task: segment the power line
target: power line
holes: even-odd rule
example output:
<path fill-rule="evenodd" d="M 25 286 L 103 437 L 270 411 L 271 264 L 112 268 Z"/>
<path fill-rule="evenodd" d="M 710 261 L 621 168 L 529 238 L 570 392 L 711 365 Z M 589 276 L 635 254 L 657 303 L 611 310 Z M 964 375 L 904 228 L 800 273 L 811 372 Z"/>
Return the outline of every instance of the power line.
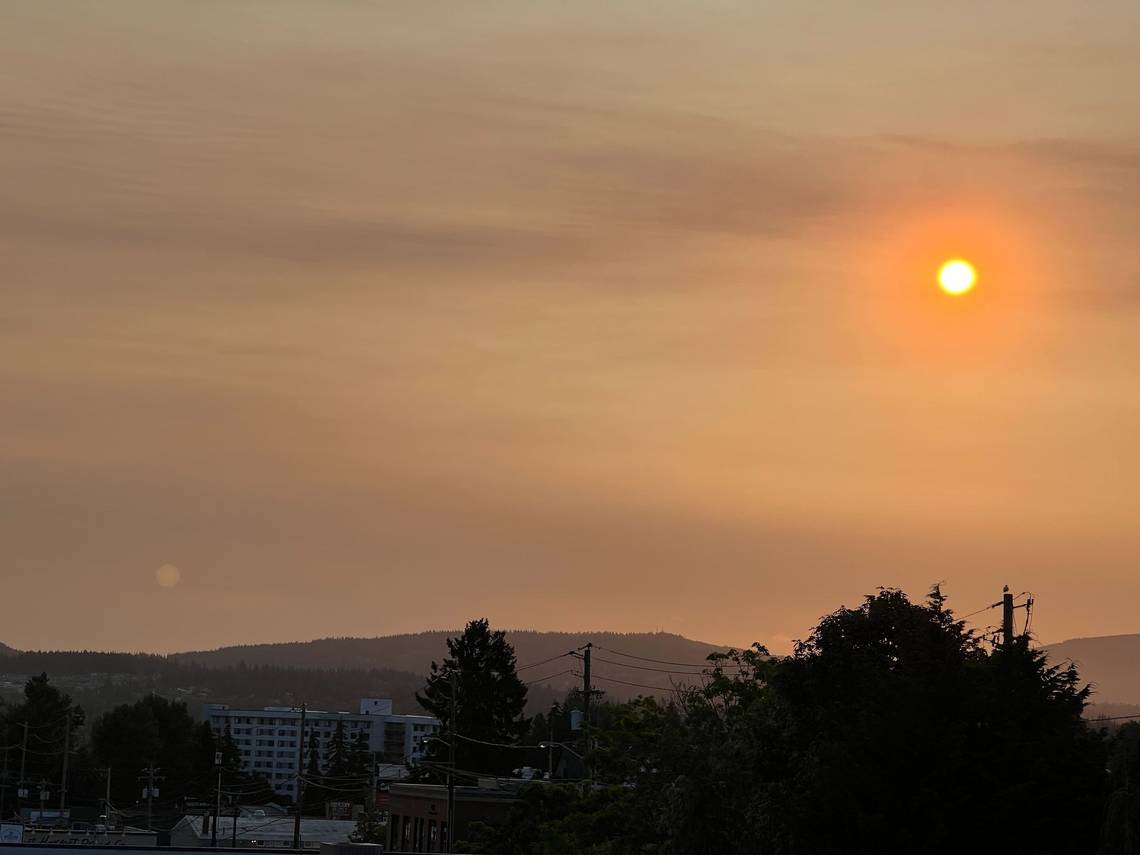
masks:
<path fill-rule="evenodd" d="M 25 753 L 32 755 L 55 757 L 64 755 L 64 750 L 50 751 L 41 751 L 28 748 Z M 67 752 L 71 754 L 76 754 L 79 749 L 74 749 Z"/>
<path fill-rule="evenodd" d="M 365 774 L 353 775 L 343 775 L 339 776 L 321 775 L 321 780 L 344 782 L 358 782 L 370 780 L 370 775 L 363 773 Z"/>
<path fill-rule="evenodd" d="M 465 770 L 444 764 L 425 761 L 422 765 L 432 768 L 437 771 L 451 772 L 457 777 L 468 779 L 477 782 L 486 779 L 517 784 L 527 782 L 523 779 L 483 772 Z M 569 783 L 583 779 L 565 778 L 560 778 L 559 781 Z"/>
<path fill-rule="evenodd" d="M 527 669 L 552 662 L 570 655 L 570 652 L 565 652 L 544 660 L 530 663 L 515 668 L 516 673 Z"/>
<path fill-rule="evenodd" d="M 265 791 L 265 787 L 259 786 L 241 790 L 233 790 L 225 788 L 221 789 L 221 794 L 227 797 L 234 798 L 240 798 Z M 266 786 L 269 786 L 268 781 Z"/>
<path fill-rule="evenodd" d="M 1129 720 L 1133 720 L 1140 719 L 1140 714 L 1131 714 L 1133 715 L 1104 716 L 1088 719 L 1085 720 L 1092 723 L 1104 721 Z"/>
<path fill-rule="evenodd" d="M 452 765 L 430 762 L 425 762 L 421 765 L 435 770 L 445 772 L 456 777 L 468 779 L 477 783 L 482 778 L 488 778 L 502 780 L 509 780 L 499 776 L 487 775 L 467 770 L 462 770 Z"/>
<path fill-rule="evenodd" d="M 34 725 L 28 724 L 29 730 L 43 730 L 52 727 L 56 727 L 63 723 L 67 717 L 66 715 L 56 720 L 40 723 L 42 724 Z"/>
<path fill-rule="evenodd" d="M 598 675 L 593 675 L 597 678 L 609 682 L 617 683 L 634 687 L 650 689 L 657 692 L 676 691 L 676 687 L 668 688 L 643 684 L 621 680 L 615 678 L 611 678 Z"/>
<path fill-rule="evenodd" d="M 598 645 L 595 645 L 595 649 L 604 650 L 610 653 L 625 657 L 654 663 L 679 666 L 707 668 L 716 664 L 713 660 L 708 660 L 703 663 L 689 663 L 663 660 L 631 654 Z"/>
<path fill-rule="evenodd" d="M 1001 603 L 997 602 L 965 615 L 958 617 L 958 620 L 965 620 L 981 613 L 997 607 L 1001 605 Z"/>
<path fill-rule="evenodd" d="M 291 818 L 287 816 L 279 816 L 265 821 L 257 825 L 243 827 L 239 825 L 237 831 L 241 834 L 245 834 L 275 825 L 279 825 L 284 821 L 289 821 Z M 231 822 L 239 818 L 230 815 L 228 816 L 223 814 L 219 819 L 229 819 Z M 233 829 L 230 827 L 231 834 Z"/>
<path fill-rule="evenodd" d="M 700 676 L 702 672 L 684 671 L 679 671 L 671 669 L 656 668 L 651 666 L 640 665 L 632 663 L 624 663 L 595 656 L 594 661 L 607 663 L 620 667 L 670 674 L 676 674 Z"/>
<path fill-rule="evenodd" d="M 573 673 L 571 669 L 568 669 L 548 676 L 525 682 L 524 685 L 528 686 L 543 682 L 548 681 L 557 677 Z"/>
<path fill-rule="evenodd" d="M 456 734 L 457 738 L 465 741 L 487 746 L 503 748 L 526 749 L 541 749 L 542 745 L 528 745 L 503 743 L 488 741 L 466 736 L 460 734 Z"/>
<path fill-rule="evenodd" d="M 237 783 L 223 784 L 221 789 L 222 795 L 229 796 L 249 796 L 251 792 L 260 792 L 269 785 L 269 781 L 251 781 L 248 783 Z M 215 788 L 212 787 L 206 791 L 213 792 Z"/>
<path fill-rule="evenodd" d="M 957 620 L 964 620 L 994 608 L 1001 606 L 1003 602 L 999 601 L 972 612 L 965 615 L 957 616 Z M 1023 591 L 1014 597 L 1015 601 L 1026 595 L 1032 596 L 1030 591 Z"/>
<path fill-rule="evenodd" d="M 310 786 L 327 791 L 334 792 L 356 793 L 360 792 L 361 788 L 367 785 L 368 781 L 361 781 L 360 786 L 354 787 L 333 787 L 305 777 L 301 776 L 299 780 Z"/>

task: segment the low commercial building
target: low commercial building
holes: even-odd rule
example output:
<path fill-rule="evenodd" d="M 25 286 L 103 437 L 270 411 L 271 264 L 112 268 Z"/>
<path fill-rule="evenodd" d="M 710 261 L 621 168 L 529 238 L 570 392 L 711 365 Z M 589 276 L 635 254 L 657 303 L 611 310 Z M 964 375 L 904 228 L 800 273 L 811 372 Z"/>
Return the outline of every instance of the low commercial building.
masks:
<path fill-rule="evenodd" d="M 359 732 L 365 732 L 381 780 L 397 780 L 403 777 L 406 764 L 415 762 L 419 757 L 424 738 L 439 730 L 440 722 L 432 716 L 394 714 L 391 699 L 367 698 L 361 700 L 358 713 L 307 710 L 305 734 L 299 734 L 301 710 L 293 707 L 269 707 L 258 709 L 241 709 L 222 704 L 206 704 L 202 715 L 218 736 L 229 730 L 240 751 L 243 770 L 263 775 L 277 793 L 296 798 L 297 788 L 299 742 L 307 748 L 311 733 L 317 736 L 321 758 L 326 757 L 339 722 L 343 724 L 346 740 L 354 740 Z"/>
<path fill-rule="evenodd" d="M 434 853 L 447 851 L 448 819 L 448 794 L 446 786 L 439 785 L 396 783 L 389 787 L 388 853 Z M 506 819 L 512 806 L 517 800 L 518 787 L 534 783 L 520 781 L 515 785 L 477 786 L 456 786 L 455 791 L 455 841 L 463 840 L 471 821 L 500 822 Z"/>
<path fill-rule="evenodd" d="M 27 846 L 59 846 L 73 849 L 77 847 L 140 848 L 156 846 L 158 837 L 156 832 L 133 828 L 122 828 L 111 830 L 104 828 L 82 827 L 45 828 L 19 823 L 2 823 L 0 827 L 0 844 L 23 844 Z"/>
<path fill-rule="evenodd" d="M 217 839 L 218 847 L 288 848 L 292 846 L 295 821 L 294 817 L 243 815 L 236 817 L 224 815 L 218 818 Z M 347 842 L 356 822 L 349 821 L 303 818 L 301 824 L 301 842 L 304 849 L 319 849 L 322 843 L 331 844 Z M 187 815 L 177 822 L 170 832 L 170 846 L 175 847 L 200 848 L 210 847 L 215 834 L 211 825 L 213 817 L 206 815 Z"/>

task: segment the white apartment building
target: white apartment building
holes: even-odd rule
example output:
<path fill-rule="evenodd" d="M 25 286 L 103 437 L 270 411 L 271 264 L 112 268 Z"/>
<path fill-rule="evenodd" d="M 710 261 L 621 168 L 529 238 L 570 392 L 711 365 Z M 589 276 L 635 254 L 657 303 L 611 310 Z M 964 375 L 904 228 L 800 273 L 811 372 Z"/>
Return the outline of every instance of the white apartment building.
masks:
<path fill-rule="evenodd" d="M 270 707 L 259 709 L 237 709 L 221 704 L 205 704 L 203 717 L 220 737 L 228 728 L 240 752 L 243 770 L 264 776 L 276 792 L 297 798 L 298 744 L 302 740 L 307 747 L 311 733 L 319 739 L 321 757 L 325 758 L 339 722 L 343 722 L 346 741 L 350 744 L 361 730 L 366 733 L 380 779 L 399 779 L 405 774 L 405 764 L 419 758 L 424 738 L 439 730 L 440 722 L 432 716 L 394 714 L 390 699 L 367 698 L 361 700 L 359 713 L 306 710 L 305 735 L 299 735 L 301 708 L 285 707 Z"/>

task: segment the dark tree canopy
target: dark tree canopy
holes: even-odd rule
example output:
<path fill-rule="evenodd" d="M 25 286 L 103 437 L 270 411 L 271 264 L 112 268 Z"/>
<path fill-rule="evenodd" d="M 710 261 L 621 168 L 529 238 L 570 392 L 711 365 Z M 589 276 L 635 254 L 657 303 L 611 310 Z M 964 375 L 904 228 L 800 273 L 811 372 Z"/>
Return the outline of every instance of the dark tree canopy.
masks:
<path fill-rule="evenodd" d="M 382 846 L 387 844 L 387 820 L 381 813 L 374 809 L 369 809 L 360 814 L 355 827 L 349 836 L 349 842 L 356 843 L 374 844 Z"/>
<path fill-rule="evenodd" d="M 1023 638 L 989 651 L 953 616 L 937 587 L 924 604 L 913 603 L 900 591 L 885 590 L 827 616 L 789 658 L 772 658 L 760 647 L 718 657 L 703 686 L 680 692 L 672 703 L 647 699 L 609 708 L 599 719 L 595 770 L 603 790 L 585 796 L 571 792 L 531 794 L 505 825 L 474 830 L 472 851 L 514 853 L 551 852 L 804 855 L 985 851 L 1027 853 L 1096 853 L 1106 791 L 1104 742 L 1081 718 L 1088 694 L 1072 665 L 1053 666 Z M 1117 754 L 1114 839 L 1125 839 L 1137 814 L 1125 771 L 1132 755 L 1122 746 Z"/>
<path fill-rule="evenodd" d="M 327 792 L 324 787 L 324 770 L 321 764 L 319 737 L 315 731 L 310 731 L 305 757 L 305 772 L 303 784 L 302 810 L 306 815 L 323 815 Z"/>
<path fill-rule="evenodd" d="M 220 736 L 215 735 L 208 723 L 195 723 L 183 702 L 150 694 L 132 704 L 123 704 L 97 718 L 91 729 L 90 740 L 94 761 L 102 768 L 112 767 L 112 803 L 121 807 L 133 805 L 139 798 L 139 779 L 152 764 L 159 772 L 162 805 L 175 803 L 188 796 L 212 801 L 216 794 L 219 767 L 215 763 L 215 756 L 220 752 L 223 805 L 234 799 L 243 803 L 258 803 L 273 800 L 276 796 L 263 778 L 242 772 L 240 750 L 228 730 Z"/>
<path fill-rule="evenodd" d="M 1140 845 L 1140 722 L 1131 722 L 1120 727 L 1112 740 L 1109 750 L 1108 768 L 1110 775 L 1110 789 L 1105 808 L 1105 820 L 1102 829 L 1100 855 L 1134 855 Z"/>
<path fill-rule="evenodd" d="M 70 784 L 74 785 L 83 765 L 74 761 L 84 759 L 76 756 L 81 750 L 79 736 L 86 717 L 83 708 L 73 703 L 71 697 L 51 684 L 46 673 L 33 677 L 25 683 L 22 702 L 3 709 L 0 715 L 0 745 L 17 746 L 22 744 L 26 728 L 29 749 L 26 760 L 24 782 L 15 782 L 18 773 L 9 772 L 13 782 L 25 784 L 34 790 L 43 781 L 50 792 L 55 793 L 61 781 L 65 745 L 70 750 L 72 776 Z M 0 809 L 10 811 L 15 805 L 13 789 L 5 789 L 6 803 Z"/>
<path fill-rule="evenodd" d="M 205 779 L 213 764 L 212 750 L 193 744 L 204 735 L 200 729 L 196 734 L 194 723 L 184 703 L 150 695 L 134 703 L 119 706 L 96 719 L 91 730 L 91 744 L 95 761 L 101 766 L 114 768 L 119 774 L 112 777 L 112 801 L 118 804 L 131 803 L 138 797 L 138 778 L 150 764 L 162 769 L 163 783 L 162 789 L 170 793 L 184 794 L 195 783 L 205 790 Z"/>
<path fill-rule="evenodd" d="M 786 851 L 851 851 L 851 837 L 876 843 L 879 851 L 951 851 L 964 838 L 987 840 L 996 850 L 1031 852 L 1091 852 L 1095 842 L 1103 764 L 1098 742 L 1081 718 L 1088 692 L 1072 666 L 1053 667 L 1022 638 L 989 654 L 951 613 L 937 587 L 924 605 L 911 603 L 900 591 L 884 590 L 857 608 L 841 609 L 825 618 L 793 655 L 769 669 L 770 700 L 776 709 L 763 722 L 780 721 L 786 754 L 795 760 L 786 774 L 757 782 L 766 796 L 750 806 L 767 817 L 762 840 L 784 846 Z M 1006 823 L 1009 816 L 1035 817 L 1031 823 Z M 1044 803 L 1066 804 L 1065 812 L 1042 809 Z"/>
<path fill-rule="evenodd" d="M 346 737 L 343 719 L 337 719 L 333 736 L 326 752 L 325 764 L 327 777 L 338 779 L 345 779 L 350 773 L 350 766 L 349 747 Z"/>
<path fill-rule="evenodd" d="M 441 663 L 432 662 L 430 675 L 422 693 L 416 696 L 421 706 L 444 723 L 444 739 L 457 731 L 460 736 L 456 741 L 456 764 L 458 769 L 489 774 L 506 774 L 518 764 L 518 753 L 479 743 L 515 743 L 528 730 L 528 721 L 523 714 L 528 690 L 516 673 L 516 660 L 513 647 L 507 642 L 503 631 L 492 631 L 486 618 L 469 622 L 462 635 L 446 640 L 448 654 Z M 440 760 L 446 757 L 446 751 L 435 741 L 429 747 L 431 759 Z M 455 722 L 451 718 L 451 682 L 453 675 L 457 689 Z"/>

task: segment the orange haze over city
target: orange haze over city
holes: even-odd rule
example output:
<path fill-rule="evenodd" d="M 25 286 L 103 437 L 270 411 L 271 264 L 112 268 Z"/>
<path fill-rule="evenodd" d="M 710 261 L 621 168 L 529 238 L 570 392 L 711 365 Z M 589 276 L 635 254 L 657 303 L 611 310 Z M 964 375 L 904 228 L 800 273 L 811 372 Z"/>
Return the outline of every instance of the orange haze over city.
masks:
<path fill-rule="evenodd" d="M 5 280 L 0 347 L 0 519 L 6 610 L 0 641 L 15 646 L 169 651 L 237 643 L 452 628 L 484 615 L 497 627 L 675 632 L 708 642 L 787 649 L 825 613 L 887 585 L 921 596 L 938 581 L 962 614 L 997 601 L 1003 584 L 1034 592 L 1039 640 L 1139 631 L 1140 475 L 1140 146 L 1138 5 L 1124 2 L 1005 4 L 500 3 L 52 2 L 13 0 L 0 26 L 0 248 Z M 954 260 L 970 267 L 948 288 L 939 271 Z"/>

